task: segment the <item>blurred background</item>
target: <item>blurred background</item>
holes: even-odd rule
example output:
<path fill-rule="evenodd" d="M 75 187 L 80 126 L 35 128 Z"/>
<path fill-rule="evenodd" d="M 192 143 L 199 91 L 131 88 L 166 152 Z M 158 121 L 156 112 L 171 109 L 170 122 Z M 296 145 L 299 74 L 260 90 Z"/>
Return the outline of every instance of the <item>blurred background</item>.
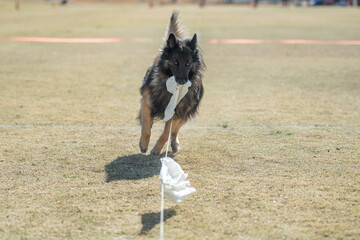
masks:
<path fill-rule="evenodd" d="M 283 6 L 290 6 L 292 5 L 300 7 L 301 6 L 319 6 L 323 5 L 328 6 L 353 6 L 360 5 L 358 0 L 156 0 L 109 0 L 62 0 L 58 1 L 54 0 L 44 0 L 50 2 L 54 5 L 57 4 L 65 5 L 69 2 L 91 2 L 95 1 L 104 2 L 148 2 L 149 6 L 152 7 L 156 4 L 160 4 L 161 5 L 165 4 L 188 3 L 199 4 L 199 6 L 204 6 L 207 4 L 251 4 L 252 7 L 257 7 L 258 4 L 280 4 Z M 16 9 L 19 9 L 20 5 L 20 1 L 14 0 Z M 23 0 L 24 2 L 29 1 L 37 1 L 35 0 Z"/>

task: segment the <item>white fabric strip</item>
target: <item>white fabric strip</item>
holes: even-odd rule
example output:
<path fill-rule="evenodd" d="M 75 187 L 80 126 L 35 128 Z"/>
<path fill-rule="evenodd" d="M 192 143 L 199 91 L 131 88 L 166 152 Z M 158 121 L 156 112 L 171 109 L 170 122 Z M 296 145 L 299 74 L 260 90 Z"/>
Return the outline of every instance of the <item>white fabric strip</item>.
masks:
<path fill-rule="evenodd" d="M 183 85 L 179 85 L 175 80 L 174 76 L 171 77 L 166 80 L 166 85 L 168 92 L 172 93 L 173 95 L 170 100 L 166 109 L 165 112 L 164 122 L 166 122 L 170 120 L 173 116 L 175 112 L 175 109 L 177 105 L 180 101 L 187 93 L 192 84 L 189 80 L 184 84 Z"/>

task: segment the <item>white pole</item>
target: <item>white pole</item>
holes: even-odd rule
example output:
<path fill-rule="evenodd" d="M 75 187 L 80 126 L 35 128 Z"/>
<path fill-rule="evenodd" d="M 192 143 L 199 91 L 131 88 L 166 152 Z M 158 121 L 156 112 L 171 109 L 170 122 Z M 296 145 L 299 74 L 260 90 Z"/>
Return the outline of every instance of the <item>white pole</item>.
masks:
<path fill-rule="evenodd" d="M 160 240 L 163 240 L 164 238 L 164 184 L 161 184 L 161 203 L 160 220 Z"/>
<path fill-rule="evenodd" d="M 161 202 L 160 219 L 160 240 L 163 240 L 164 238 L 164 184 L 161 184 Z M 170 127 L 169 132 L 167 143 L 166 153 L 165 157 L 167 157 L 168 153 L 168 151 L 170 143 L 171 134 L 172 126 L 173 119 L 171 119 Z"/>

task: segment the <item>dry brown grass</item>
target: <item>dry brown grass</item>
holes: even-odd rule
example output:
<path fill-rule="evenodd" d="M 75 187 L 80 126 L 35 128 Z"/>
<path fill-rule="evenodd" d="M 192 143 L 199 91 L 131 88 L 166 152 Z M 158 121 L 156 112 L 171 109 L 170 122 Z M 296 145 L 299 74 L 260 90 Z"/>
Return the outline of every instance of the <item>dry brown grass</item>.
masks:
<path fill-rule="evenodd" d="M 208 42 L 214 38 L 253 38 L 272 39 L 293 38 L 339 40 L 360 40 L 360 16 L 357 9 L 339 8 L 299 9 L 291 8 L 261 7 L 255 11 L 245 7 L 211 6 L 201 9 L 191 5 L 178 6 L 190 31 L 198 31 L 208 68 L 205 80 L 205 96 L 198 117 L 179 133 L 182 150 L 174 157 L 189 175 L 191 183 L 198 191 L 182 204 L 166 203 L 165 237 L 171 239 L 360 239 L 360 150 L 360 117 L 359 46 L 305 46 L 268 44 L 262 45 L 212 45 Z M 0 7 L 0 36 L 87 37 L 141 37 L 153 39 L 147 43 L 91 44 L 0 43 L 0 239 L 157 239 L 159 230 L 158 221 L 160 204 L 158 181 L 159 164 L 158 157 L 139 154 L 138 143 L 140 130 L 135 119 L 139 108 L 139 88 L 146 69 L 157 52 L 172 6 L 163 6 L 149 10 L 146 5 L 132 4 L 72 4 L 54 9 L 44 4 L 22 4 L 20 13 L 13 11 L 13 3 L 2 1 Z M 161 124 L 156 124 L 151 146 L 161 131 Z"/>

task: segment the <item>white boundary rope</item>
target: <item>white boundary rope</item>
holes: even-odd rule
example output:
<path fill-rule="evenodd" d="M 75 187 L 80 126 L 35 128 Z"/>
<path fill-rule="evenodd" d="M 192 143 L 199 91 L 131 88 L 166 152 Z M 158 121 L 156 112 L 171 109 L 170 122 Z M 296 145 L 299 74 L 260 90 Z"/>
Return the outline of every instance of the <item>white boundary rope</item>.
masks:
<path fill-rule="evenodd" d="M 164 184 L 161 184 L 161 201 L 160 218 L 160 240 L 163 240 L 164 238 Z M 165 158 L 166 157 L 168 156 L 168 152 L 169 148 L 171 135 L 172 125 L 173 119 L 171 119 L 170 127 L 169 132 L 167 143 Z"/>

